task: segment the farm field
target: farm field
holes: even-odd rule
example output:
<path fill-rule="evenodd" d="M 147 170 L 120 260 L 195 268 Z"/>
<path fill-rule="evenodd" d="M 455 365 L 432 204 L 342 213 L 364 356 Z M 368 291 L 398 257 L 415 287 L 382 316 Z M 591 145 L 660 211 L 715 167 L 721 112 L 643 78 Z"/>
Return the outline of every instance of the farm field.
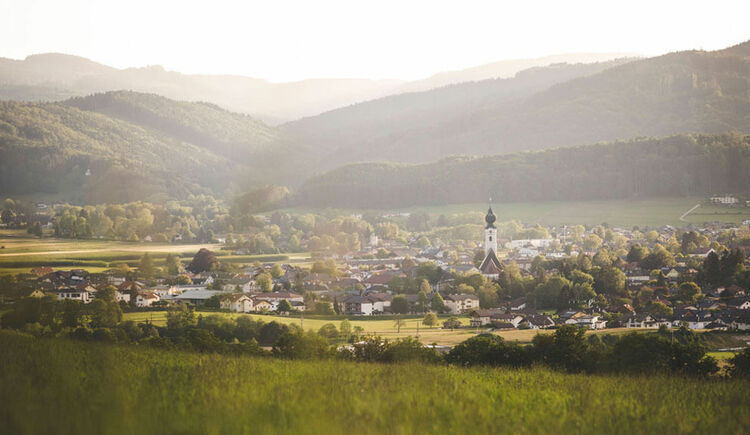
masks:
<path fill-rule="evenodd" d="M 219 252 L 220 245 L 212 244 L 176 244 L 125 242 L 97 240 L 79 240 L 29 237 L 24 231 L 12 230 L 0 230 L 0 268 L 0 274 L 28 272 L 32 268 L 42 266 L 69 268 L 80 267 L 92 272 L 101 272 L 120 263 L 126 263 L 132 266 L 137 265 L 140 257 L 147 252 L 153 256 L 156 265 L 162 264 L 167 254 L 176 254 L 182 257 L 183 261 L 187 261 L 201 248 L 216 250 L 222 261 L 235 263 L 270 262 L 283 261 L 305 266 L 310 260 L 309 253 L 302 253 L 271 255 L 222 255 L 226 252 Z"/>
<path fill-rule="evenodd" d="M 463 368 L 439 365 L 407 364 L 388 365 L 345 362 L 336 360 L 298 361 L 168 351 L 139 346 L 121 346 L 56 339 L 38 339 L 3 330 L 0 334 L 0 366 L 0 394 L 3 428 L 8 433 L 143 433 L 454 433 L 458 434 L 495 433 L 748 433 L 750 420 L 746 407 L 750 396 L 750 381 L 656 376 L 646 377 L 571 375 L 540 368 L 525 369 Z M 80 406 L 80 398 L 86 398 L 86 406 Z"/>
<path fill-rule="evenodd" d="M 710 205 L 703 205 L 685 217 L 685 222 L 678 219 L 695 205 L 704 202 L 704 197 L 687 197 L 685 198 L 660 198 L 636 200 L 566 201 L 529 202 L 525 203 L 492 203 L 493 210 L 498 217 L 498 221 L 518 220 L 524 223 L 550 225 L 594 225 L 606 222 L 611 225 L 629 227 L 636 226 L 659 226 L 667 224 L 675 226 L 683 226 L 689 223 L 697 224 L 709 221 L 719 221 L 731 223 L 739 223 L 750 218 L 750 208 L 729 208 Z M 485 212 L 488 203 L 469 203 L 437 206 L 418 206 L 402 209 L 388 210 L 393 213 L 422 211 L 434 216 L 471 212 Z M 323 209 L 307 209 L 299 208 L 285 210 L 296 212 L 327 212 Z M 337 210 L 352 213 L 363 213 L 369 210 Z"/>

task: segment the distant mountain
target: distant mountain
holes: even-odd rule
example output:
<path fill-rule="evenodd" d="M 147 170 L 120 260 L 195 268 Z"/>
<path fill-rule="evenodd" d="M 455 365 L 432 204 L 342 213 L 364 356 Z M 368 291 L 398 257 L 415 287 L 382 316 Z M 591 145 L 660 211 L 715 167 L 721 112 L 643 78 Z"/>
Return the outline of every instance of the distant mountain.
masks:
<path fill-rule="evenodd" d="M 314 79 L 283 83 L 274 83 L 255 78 L 225 75 L 191 75 L 168 71 L 160 66 L 137 68 L 117 69 L 77 56 L 52 53 L 33 55 L 21 60 L 0 58 L 0 99 L 20 101 L 60 101 L 71 97 L 118 90 L 128 90 L 156 94 L 178 100 L 211 102 L 229 110 L 248 114 L 267 123 L 275 124 L 314 115 L 341 107 L 394 94 L 426 89 L 466 81 L 509 76 L 525 68 L 557 62 L 581 62 L 612 58 L 612 54 L 574 54 L 527 60 L 504 61 L 459 71 L 441 73 L 427 79 L 411 82 L 400 80 L 336 79 Z"/>
<path fill-rule="evenodd" d="M 418 92 L 454 84 L 500 78 L 511 78 L 521 71 L 532 68 L 558 64 L 596 63 L 626 58 L 635 59 L 638 55 L 631 53 L 575 53 L 573 54 L 563 54 L 527 59 L 505 60 L 455 71 L 440 72 L 426 79 L 413 81 L 400 86 L 397 93 L 410 92 Z"/>
<path fill-rule="evenodd" d="M 30 56 L 23 60 L 0 58 L 0 99 L 23 101 L 57 101 L 71 97 L 116 90 L 130 90 L 161 95 L 173 99 L 187 101 L 208 101 L 230 110 L 249 114 L 267 122 L 276 123 L 323 112 L 342 106 L 387 95 L 404 82 L 396 80 L 342 79 L 315 79 L 284 83 L 274 83 L 250 77 L 222 75 L 191 75 L 168 71 L 158 65 L 140 68 L 116 69 L 80 57 L 62 54 L 51 53 Z"/>
<path fill-rule="evenodd" d="M 374 209 L 475 202 L 484 202 L 489 197 L 498 202 L 642 198 L 651 197 L 708 195 L 718 192 L 750 193 L 750 135 L 728 134 L 724 135 L 683 135 L 657 139 L 642 139 L 614 143 L 480 157 L 457 156 L 426 164 L 360 163 L 347 165 L 310 179 L 296 193 L 289 205 L 303 206 Z"/>
<path fill-rule="evenodd" d="M 298 152 L 305 149 L 285 139 L 282 133 L 246 115 L 229 112 L 212 104 L 179 102 L 153 95 L 128 92 L 112 92 L 58 103 L 34 103 L 0 102 L 0 192 L 6 195 L 48 193 L 79 202 L 113 202 L 140 199 L 155 199 L 205 193 L 220 195 L 232 190 L 238 193 L 247 188 L 285 180 L 290 171 L 294 172 L 294 153 L 289 152 L 292 147 Z"/>
<path fill-rule="evenodd" d="M 460 84 L 419 93 L 398 95 L 359 104 L 286 124 L 284 129 L 324 153 L 321 161 L 328 169 L 345 162 L 364 161 L 392 161 L 425 162 L 456 154 L 494 154 L 526 150 L 534 150 L 646 136 L 661 136 L 693 132 L 716 133 L 731 131 L 750 132 L 750 61 L 749 42 L 715 52 L 689 51 L 629 62 L 615 61 L 589 65 L 558 65 L 524 71 L 512 78 Z"/>

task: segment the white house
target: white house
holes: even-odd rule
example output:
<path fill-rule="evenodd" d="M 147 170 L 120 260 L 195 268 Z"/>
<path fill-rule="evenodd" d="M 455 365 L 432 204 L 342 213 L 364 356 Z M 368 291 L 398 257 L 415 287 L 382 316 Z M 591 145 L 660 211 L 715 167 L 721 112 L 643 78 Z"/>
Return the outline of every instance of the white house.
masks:
<path fill-rule="evenodd" d="M 233 294 L 224 296 L 220 301 L 220 305 L 221 309 L 228 310 L 234 312 L 244 312 L 242 313 L 252 312 L 254 309 L 254 301 L 248 296 L 244 294 L 240 293 L 238 294 Z"/>
<path fill-rule="evenodd" d="M 55 290 L 58 300 L 70 299 L 80 301 L 84 303 L 88 303 L 92 301 L 95 293 L 89 290 L 91 289 L 87 286 L 86 288 L 80 289 L 76 287 L 62 288 Z"/>
<path fill-rule="evenodd" d="M 479 308 L 479 299 L 477 296 L 468 294 L 454 294 L 445 296 L 444 300 L 445 306 L 449 309 L 452 314 L 459 314 L 472 311 Z"/>
<path fill-rule="evenodd" d="M 139 292 L 136 297 L 136 307 L 150 307 L 154 303 L 159 301 L 160 299 L 158 295 L 152 292 Z"/>

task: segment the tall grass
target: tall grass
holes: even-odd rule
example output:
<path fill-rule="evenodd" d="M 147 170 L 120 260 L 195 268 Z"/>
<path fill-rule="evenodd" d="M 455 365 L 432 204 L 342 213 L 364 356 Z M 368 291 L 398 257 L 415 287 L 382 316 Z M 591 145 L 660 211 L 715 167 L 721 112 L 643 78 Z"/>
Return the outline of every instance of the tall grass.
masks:
<path fill-rule="evenodd" d="M 481 368 L 471 369 L 425 365 L 387 365 L 325 361 L 294 361 L 186 353 L 131 346 L 120 346 L 55 339 L 43 340 L 8 331 L 0 331 L 0 426 L 5 433 L 145 434 L 152 433 L 474 433 L 748 433 L 750 422 L 747 405 L 750 398 L 750 382 L 738 379 L 729 381 L 660 376 L 642 377 L 569 375 L 538 368 L 523 370 Z"/>

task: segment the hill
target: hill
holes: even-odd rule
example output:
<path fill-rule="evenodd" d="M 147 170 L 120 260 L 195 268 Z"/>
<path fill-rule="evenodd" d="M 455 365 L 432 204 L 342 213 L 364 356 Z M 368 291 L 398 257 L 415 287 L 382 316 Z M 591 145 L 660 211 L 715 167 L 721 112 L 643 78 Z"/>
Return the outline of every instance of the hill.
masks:
<path fill-rule="evenodd" d="M 641 139 L 632 141 L 483 157 L 457 156 L 426 164 L 361 163 L 347 165 L 310 179 L 301 188 L 293 200 L 296 205 L 325 207 L 394 208 L 414 206 L 475 202 L 485 202 L 489 196 L 496 202 L 590 200 L 676 196 L 697 196 L 719 192 L 750 193 L 750 136 L 728 135 L 687 135 L 667 137 L 662 139 Z"/>
<path fill-rule="evenodd" d="M 229 112 L 211 104 L 178 102 L 154 95 L 125 92 L 115 92 L 54 103 L 32 103 L 0 102 L 0 192 L 10 195 L 41 193 L 52 193 L 69 200 L 89 202 L 120 201 L 204 193 L 222 194 L 226 189 L 271 182 L 284 173 L 281 165 L 290 163 L 285 146 L 290 146 L 278 131 L 247 116 Z"/>
<path fill-rule="evenodd" d="M 409 82 L 401 80 L 373 80 L 353 78 L 333 78 L 313 79 L 282 83 L 275 83 L 260 79 L 234 75 L 194 75 L 168 71 L 160 66 L 118 69 L 103 65 L 81 57 L 55 53 L 31 55 L 23 60 L 0 58 L 0 99 L 20 101 L 59 101 L 72 97 L 117 90 L 130 90 L 161 95 L 172 99 L 190 101 L 207 101 L 233 111 L 249 114 L 265 122 L 274 124 L 317 114 L 356 103 L 403 92 L 429 89 L 448 84 L 499 77 L 506 77 L 531 66 L 546 65 L 555 62 L 589 62 L 617 57 L 613 54 L 568 54 L 535 59 L 503 61 L 462 70 L 440 73 L 426 79 Z"/>
<path fill-rule="evenodd" d="M 515 151 L 534 150 L 647 136 L 662 136 L 685 133 L 720 133 L 732 131 L 750 132 L 750 61 L 749 42 L 715 52 L 689 51 L 629 62 L 558 66 L 525 71 L 510 79 L 461 84 L 420 93 L 393 96 L 340 109 L 287 124 L 285 130 L 301 138 L 317 149 L 329 151 L 322 160 L 329 163 L 329 168 L 343 162 L 379 160 L 425 162 L 456 154 L 478 154 L 489 155 Z"/>

